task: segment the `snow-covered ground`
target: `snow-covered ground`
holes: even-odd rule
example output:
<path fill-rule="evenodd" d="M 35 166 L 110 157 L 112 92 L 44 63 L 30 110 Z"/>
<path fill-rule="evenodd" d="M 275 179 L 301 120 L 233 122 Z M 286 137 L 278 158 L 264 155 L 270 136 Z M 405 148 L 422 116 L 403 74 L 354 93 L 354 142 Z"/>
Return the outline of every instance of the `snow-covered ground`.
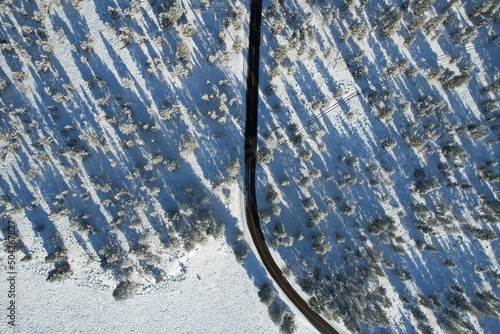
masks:
<path fill-rule="evenodd" d="M 17 254 L 17 333 L 77 332 L 260 333 L 277 332 L 284 315 L 259 301 L 258 289 L 270 280 L 249 247 L 242 207 L 242 174 L 246 63 L 249 1 L 197 0 L 162 1 L 94 0 L 31 1 L 11 0 L 0 2 L 0 221 L 4 239 L 8 241 L 10 220 L 19 241 Z M 321 0 L 264 1 L 259 138 L 262 162 L 258 170 L 259 206 L 266 236 L 291 283 L 340 329 L 367 332 L 494 332 L 499 325 L 499 149 L 498 4 L 484 1 L 346 1 L 342 4 Z M 0 252 L 1 283 L 5 281 L 9 250 Z M 300 316 L 295 318 L 299 333 L 313 332 Z M 2 305 L 8 305 L 7 284 L 0 283 Z M 0 332 L 13 330 L 2 320 Z"/>
<path fill-rule="evenodd" d="M 346 1 L 342 4 L 298 0 L 285 2 L 264 0 L 265 16 L 262 41 L 261 102 L 259 117 L 261 167 L 257 170 L 259 204 L 267 238 L 276 249 L 293 281 L 307 292 L 312 304 L 334 323 L 351 331 L 384 332 L 388 327 L 393 332 L 492 332 L 500 324 L 498 228 L 500 203 L 498 198 L 499 160 L 498 88 L 485 92 L 483 88 L 499 80 L 498 5 L 484 2 L 420 1 L 405 2 L 401 1 Z M 481 2 L 489 9 L 478 15 L 468 15 L 479 11 Z"/>
<path fill-rule="evenodd" d="M 168 282 L 158 285 L 152 293 L 140 294 L 130 299 L 120 302 L 115 301 L 111 294 L 111 289 L 107 289 L 92 287 L 77 279 L 70 279 L 60 282 L 49 284 L 41 273 L 25 266 L 20 267 L 18 271 L 18 313 L 17 325 L 13 331 L 4 320 L 0 325 L 0 333 L 187 333 L 259 333 L 273 332 L 274 325 L 267 314 L 267 307 L 258 300 L 257 290 L 245 270 L 235 260 L 231 249 L 223 241 L 210 241 L 206 246 L 181 260 L 187 271 L 176 281 Z M 312 333 L 310 329 L 300 324 L 298 333 Z M 2 283 L 0 292 L 2 296 L 6 296 L 6 285 Z M 5 282 L 5 273 L 0 278 Z"/>
<path fill-rule="evenodd" d="M 258 333 L 278 331 L 257 293 L 260 286 L 269 281 L 266 272 L 249 250 L 242 233 L 244 222 L 241 186 L 248 13 L 249 1 L 74 1 L 3 1 L 0 5 L 0 131 L 0 150 L 1 226 L 6 247 L 12 222 L 19 251 L 15 252 L 16 268 L 17 327 L 11 328 L 2 320 L 0 332 L 35 333 L 64 332 L 99 333 L 234 333 Z M 2 282 L 5 282 L 10 252 L 7 246 L 1 253 Z M 10 301 L 6 283 L 1 285 L 3 310 Z M 296 321 L 299 331 L 306 333 L 312 330 Z"/>

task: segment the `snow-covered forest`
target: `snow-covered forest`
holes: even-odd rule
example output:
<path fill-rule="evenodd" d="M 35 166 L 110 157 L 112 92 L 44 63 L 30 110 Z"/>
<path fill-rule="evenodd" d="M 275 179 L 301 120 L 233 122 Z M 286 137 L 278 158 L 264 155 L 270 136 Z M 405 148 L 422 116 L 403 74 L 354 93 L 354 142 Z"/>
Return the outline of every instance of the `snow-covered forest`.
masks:
<path fill-rule="evenodd" d="M 52 287 L 75 286 L 106 293 L 118 310 L 169 291 L 184 311 L 200 301 L 192 313 L 192 324 L 157 323 L 173 332 L 229 332 L 252 326 L 251 332 L 314 332 L 277 291 L 255 254 L 246 227 L 243 196 L 245 104 L 250 0 L 91 0 L 5 0 L 0 3 L 0 223 L 6 241 L 8 220 L 16 222 L 20 281 L 25 273 L 24 289 L 32 291 L 36 284 L 45 297 Z M 257 183 L 258 204 L 264 235 L 290 283 L 305 296 L 311 307 L 344 332 L 492 333 L 500 324 L 499 199 L 500 1 L 429 0 L 391 1 L 263 0 L 262 23 Z M 44 322 L 42 318 L 20 318 L 25 332 Z M 219 318 L 210 317 L 201 315 L 214 307 Z M 7 253 L 0 253 L 0 267 L 5 270 Z M 35 306 L 25 305 L 25 314 L 36 314 Z M 228 309 L 241 322 L 227 320 Z"/>
<path fill-rule="evenodd" d="M 499 187 L 499 60 L 498 55 L 499 3 L 490 1 L 346 1 L 340 5 L 319 1 L 268 1 L 262 49 L 265 65 L 262 71 L 263 98 L 259 116 L 260 134 L 259 208 L 268 239 L 285 263 L 290 279 L 306 293 L 312 306 L 326 317 L 343 324 L 349 332 L 379 332 L 384 328 L 399 332 L 448 333 L 492 332 L 499 323 L 499 269 L 498 224 L 500 217 Z"/>

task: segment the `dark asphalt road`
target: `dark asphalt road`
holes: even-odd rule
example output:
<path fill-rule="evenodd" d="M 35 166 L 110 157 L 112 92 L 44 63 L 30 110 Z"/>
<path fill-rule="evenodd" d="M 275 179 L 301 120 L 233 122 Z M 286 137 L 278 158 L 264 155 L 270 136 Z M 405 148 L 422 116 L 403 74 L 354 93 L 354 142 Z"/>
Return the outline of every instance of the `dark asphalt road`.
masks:
<path fill-rule="evenodd" d="M 270 252 L 261 229 L 256 200 L 255 174 L 257 150 L 257 129 L 259 86 L 258 87 L 259 77 L 260 37 L 261 31 L 262 5 L 262 0 L 251 0 L 250 30 L 246 98 L 245 154 L 245 184 L 244 188 L 245 198 L 245 211 L 248 227 L 257 250 L 267 270 L 275 282 L 287 296 L 304 315 L 317 330 L 322 333 L 340 333 L 335 329 L 318 314 L 311 309 L 308 304 L 293 288 L 283 275 L 281 270 L 274 260 Z"/>

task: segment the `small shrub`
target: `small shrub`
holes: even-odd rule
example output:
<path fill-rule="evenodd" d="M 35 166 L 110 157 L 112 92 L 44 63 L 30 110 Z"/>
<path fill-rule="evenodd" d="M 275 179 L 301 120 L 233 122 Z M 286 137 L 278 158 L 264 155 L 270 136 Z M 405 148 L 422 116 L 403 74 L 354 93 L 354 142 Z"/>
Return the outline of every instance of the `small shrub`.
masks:
<path fill-rule="evenodd" d="M 52 282 L 55 281 L 60 281 L 65 279 L 69 277 L 72 273 L 71 267 L 70 267 L 69 263 L 65 260 L 55 264 L 55 268 L 48 273 L 47 280 Z"/>
<path fill-rule="evenodd" d="M 359 158 L 358 158 L 354 156 L 350 156 L 346 161 L 347 164 L 352 167 L 355 167 L 359 165 Z"/>
<path fill-rule="evenodd" d="M 299 159 L 302 160 L 306 161 L 310 160 L 310 159 L 312 156 L 312 152 L 308 150 L 302 150 L 299 154 Z"/>
<path fill-rule="evenodd" d="M 405 269 L 399 269 L 399 268 L 394 270 L 394 274 L 399 278 L 404 281 L 409 280 L 412 278 L 411 273 Z"/>
<path fill-rule="evenodd" d="M 46 56 L 43 56 L 41 60 L 37 61 L 35 61 L 35 65 L 36 65 L 38 71 L 43 72 L 50 72 L 51 70 L 51 66 L 49 60 Z"/>
<path fill-rule="evenodd" d="M 27 73 L 24 71 L 15 71 L 11 73 L 13 74 L 12 75 L 16 80 L 21 81 L 25 80 L 27 77 Z M 0 81 L 0 92 L 2 89 L 2 85 Z"/>
<path fill-rule="evenodd" d="M 374 235 L 375 235 L 379 234 L 388 230 L 391 231 L 395 229 L 395 226 L 396 222 L 393 218 L 388 216 L 383 216 L 385 217 L 378 218 L 373 221 L 368 227 L 368 232 Z"/>
<path fill-rule="evenodd" d="M 1 93 L 5 90 L 7 89 L 8 85 L 7 81 L 3 79 L 0 79 L 0 93 Z"/>
<path fill-rule="evenodd" d="M 163 4 L 158 7 L 160 25 L 163 29 L 173 25 L 175 25 L 181 18 L 185 12 L 184 10 L 178 1 L 174 1 L 167 4 Z"/>
<path fill-rule="evenodd" d="M 455 268 L 456 266 L 456 264 L 450 259 L 445 259 L 444 262 L 443 262 L 446 267 L 451 268 Z"/>
<path fill-rule="evenodd" d="M 340 207 L 340 212 L 345 215 L 348 216 L 353 214 L 355 210 L 354 211 L 354 207 L 348 204 L 345 204 Z"/>
<path fill-rule="evenodd" d="M 284 178 L 280 180 L 279 185 L 282 187 L 287 187 L 291 185 L 291 182 L 289 178 L 285 177 Z"/>
<path fill-rule="evenodd" d="M 456 144 L 447 144 L 442 148 L 442 152 L 444 156 L 449 157 L 455 159 L 464 159 L 469 157 L 464 148 L 461 147 Z"/>
<path fill-rule="evenodd" d="M 491 241 L 497 238 L 497 236 L 494 231 L 488 229 L 484 229 L 478 228 L 468 225 L 466 227 L 465 225 L 465 230 L 477 238 L 481 240 L 487 241 Z"/>
<path fill-rule="evenodd" d="M 421 194 L 425 194 L 431 191 L 438 189 L 439 187 L 437 180 L 433 179 L 425 179 L 421 180 L 418 180 L 414 185 L 414 191 L 417 193 Z"/>
<path fill-rule="evenodd" d="M 134 296 L 137 290 L 137 285 L 134 283 L 128 280 L 124 280 L 119 283 L 112 293 L 115 300 L 119 301 L 124 300 L 130 298 Z"/>
<path fill-rule="evenodd" d="M 83 41 L 80 45 L 80 46 L 85 52 L 90 53 L 94 51 L 93 44 L 92 46 L 93 40 L 90 35 L 87 35 L 87 40 Z"/>
<path fill-rule="evenodd" d="M 387 106 L 382 108 L 377 112 L 377 117 L 385 121 L 387 121 L 391 119 L 393 114 L 394 114 L 395 108 L 391 106 Z"/>
<path fill-rule="evenodd" d="M 403 247 L 399 245 L 393 245 L 393 248 L 396 253 L 401 254 L 405 254 L 405 251 Z"/>
<path fill-rule="evenodd" d="M 122 79 L 122 84 L 125 89 L 132 89 L 134 87 L 134 83 L 135 83 L 134 79 L 129 77 L 127 77 Z"/>
<path fill-rule="evenodd" d="M 114 19 L 114 20 L 119 18 L 120 16 L 120 11 L 115 8 L 108 6 L 108 8 L 107 9 L 112 19 Z"/>
<path fill-rule="evenodd" d="M 498 79 L 493 82 L 494 83 L 489 84 L 482 89 L 483 94 L 484 93 L 499 92 L 500 90 L 500 79 Z"/>
<path fill-rule="evenodd" d="M 396 140 L 395 140 L 392 138 L 386 138 L 381 141 L 380 145 L 382 149 L 387 150 L 391 149 L 396 146 Z"/>
<path fill-rule="evenodd" d="M 368 70 L 366 66 L 359 66 L 359 67 L 355 69 L 352 73 L 352 75 L 354 79 L 358 79 L 366 75 Z"/>
<path fill-rule="evenodd" d="M 194 153 L 194 151 L 198 148 L 198 144 L 196 140 L 192 135 L 188 134 L 184 135 L 181 146 L 180 151 L 182 157 L 186 157 Z"/>
<path fill-rule="evenodd" d="M 80 221 L 82 222 L 77 223 L 77 229 L 80 231 L 85 233 L 89 235 L 94 235 L 98 233 L 98 231 L 91 223 L 86 220 Z"/>
<path fill-rule="evenodd" d="M 471 78 L 471 75 L 467 74 L 461 74 L 453 77 L 446 83 L 446 87 L 450 89 L 454 89 L 463 85 L 469 82 Z"/>

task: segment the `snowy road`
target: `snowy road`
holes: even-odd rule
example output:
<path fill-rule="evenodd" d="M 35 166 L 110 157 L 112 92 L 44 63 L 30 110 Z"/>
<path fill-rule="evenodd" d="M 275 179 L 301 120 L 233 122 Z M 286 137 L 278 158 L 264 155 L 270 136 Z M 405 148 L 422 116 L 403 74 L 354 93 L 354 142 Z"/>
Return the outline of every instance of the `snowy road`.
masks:
<path fill-rule="evenodd" d="M 308 304 L 293 288 L 284 276 L 281 270 L 274 260 L 269 250 L 261 229 L 256 200 L 255 173 L 257 150 L 257 131 L 259 79 L 260 33 L 261 27 L 262 5 L 262 0 L 252 0 L 251 6 L 248 69 L 246 99 L 246 108 L 245 145 L 245 210 L 248 228 L 252 237 L 255 246 L 264 265 L 271 276 L 276 283 L 289 299 L 319 332 L 324 333 L 340 333 L 335 329 L 318 314 L 311 309 Z"/>

